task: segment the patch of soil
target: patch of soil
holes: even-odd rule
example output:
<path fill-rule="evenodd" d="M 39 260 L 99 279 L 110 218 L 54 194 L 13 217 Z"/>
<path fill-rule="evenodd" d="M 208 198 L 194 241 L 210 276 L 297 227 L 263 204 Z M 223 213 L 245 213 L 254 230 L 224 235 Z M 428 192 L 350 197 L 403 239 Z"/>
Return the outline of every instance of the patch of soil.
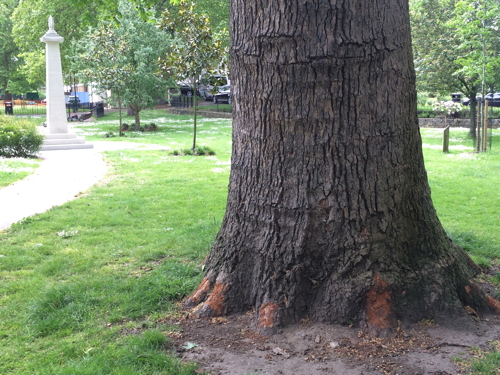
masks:
<path fill-rule="evenodd" d="M 454 356 L 466 360 L 472 358 L 474 351 L 470 348 L 478 348 L 485 351 L 492 351 L 491 342 L 500 340 L 500 316 L 492 316 L 480 320 L 475 317 L 456 320 L 449 326 L 436 325 L 429 322 L 399 329 L 390 338 L 371 338 L 356 329 L 344 326 L 319 324 L 303 321 L 299 324 L 283 329 L 280 333 L 267 337 L 259 335 L 255 329 L 253 313 L 245 315 L 237 315 L 224 318 L 197 318 L 190 314 L 169 322 L 179 326 L 179 331 L 170 335 L 177 353 L 183 360 L 197 362 L 200 366 L 200 372 L 207 372 L 214 375 L 281 374 L 306 375 L 332 374 L 345 375 L 447 375 L 466 374 L 465 369 L 460 369 L 453 360 Z"/>

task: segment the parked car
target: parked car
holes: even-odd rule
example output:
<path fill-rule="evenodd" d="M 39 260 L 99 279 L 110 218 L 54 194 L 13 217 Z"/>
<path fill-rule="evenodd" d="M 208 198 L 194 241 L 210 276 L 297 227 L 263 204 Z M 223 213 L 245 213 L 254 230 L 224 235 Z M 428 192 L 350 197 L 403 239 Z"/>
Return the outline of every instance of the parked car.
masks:
<path fill-rule="evenodd" d="M 470 105 L 470 99 L 467 97 L 465 97 L 462 102 L 463 105 L 468 106 Z M 477 95 L 476 98 L 476 102 L 478 103 L 482 102 L 482 97 L 481 95 Z"/>
<path fill-rule="evenodd" d="M 489 93 L 484 96 L 484 100 L 488 100 L 488 105 L 492 107 L 500 107 L 500 92 L 495 92 L 497 93 Z M 466 97 L 462 102 L 463 105 L 469 106 L 470 104 L 470 99 Z M 476 98 L 476 102 L 479 103 L 483 102 L 483 99 L 481 95 L 477 95 Z"/>
<path fill-rule="evenodd" d="M 80 102 L 80 100 L 78 96 L 74 95 L 70 95 L 68 98 L 68 104 L 73 104 L 71 105 L 79 104 Z"/>
<path fill-rule="evenodd" d="M 230 104 L 232 104 L 231 95 L 231 87 L 230 85 L 227 85 L 219 87 L 218 92 L 218 93 L 213 96 L 213 100 L 215 104 L 217 104 L 223 102 Z"/>
<path fill-rule="evenodd" d="M 182 85 L 181 87 L 180 85 L 180 91 L 181 95 L 184 95 L 192 97 L 194 93 L 194 88 L 190 86 L 186 85 Z"/>
<path fill-rule="evenodd" d="M 176 91 L 176 89 L 171 89 L 173 93 L 177 93 L 180 91 L 180 95 L 185 95 L 191 97 L 194 95 L 194 88 L 192 82 L 189 81 L 191 80 L 185 80 L 183 81 L 178 81 L 177 84 L 179 88 L 179 91 Z M 199 97 L 200 95 L 197 89 L 197 93 Z"/>
<path fill-rule="evenodd" d="M 488 102 L 489 106 L 496 107 L 500 107 L 500 92 L 496 92 L 498 93 L 490 93 L 486 95 L 485 94 L 485 99 L 488 99 Z"/>
<path fill-rule="evenodd" d="M 199 86 L 199 96 L 206 99 L 206 100 L 210 100 L 214 98 L 214 93 L 218 93 L 218 87 L 224 86 L 228 85 L 228 80 L 226 76 L 220 75 L 210 75 L 202 78 L 199 83 L 198 88 Z"/>

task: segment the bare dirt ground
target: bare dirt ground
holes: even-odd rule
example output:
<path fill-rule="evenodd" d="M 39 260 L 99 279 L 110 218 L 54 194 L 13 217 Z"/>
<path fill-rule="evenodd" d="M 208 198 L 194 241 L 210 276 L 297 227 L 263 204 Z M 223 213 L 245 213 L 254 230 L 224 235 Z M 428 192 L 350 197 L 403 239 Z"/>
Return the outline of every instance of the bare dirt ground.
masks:
<path fill-rule="evenodd" d="M 478 317 L 472 312 L 470 317 L 456 320 L 447 327 L 426 322 L 400 329 L 390 338 L 370 338 L 357 329 L 344 326 L 325 325 L 304 321 L 270 337 L 264 337 L 257 334 L 252 323 L 252 313 L 224 318 L 200 319 L 187 313 L 183 317 L 169 322 L 179 326 L 179 331 L 171 335 L 175 349 L 181 359 L 199 363 L 200 371 L 216 375 L 229 374 L 233 375 L 270 374 L 317 375 L 321 374 L 358 375 L 451 375 L 467 373 L 463 363 L 453 359 L 469 360 L 480 351 L 491 351 L 500 341 L 500 316 Z"/>

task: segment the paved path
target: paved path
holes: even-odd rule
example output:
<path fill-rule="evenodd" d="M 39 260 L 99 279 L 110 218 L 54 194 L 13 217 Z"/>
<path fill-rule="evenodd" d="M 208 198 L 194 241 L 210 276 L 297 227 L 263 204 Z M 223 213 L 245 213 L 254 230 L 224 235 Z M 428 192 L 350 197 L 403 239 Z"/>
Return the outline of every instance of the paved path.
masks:
<path fill-rule="evenodd" d="M 70 200 L 75 199 L 78 194 L 85 191 L 101 180 L 105 175 L 107 168 L 102 158 L 102 151 L 110 151 L 129 148 L 157 148 L 153 146 L 129 142 L 100 142 L 93 142 L 94 149 L 47 151 L 41 152 L 42 164 L 35 173 L 0 190 L 0 231 L 26 217 L 46 211 L 54 206 L 60 205 Z"/>

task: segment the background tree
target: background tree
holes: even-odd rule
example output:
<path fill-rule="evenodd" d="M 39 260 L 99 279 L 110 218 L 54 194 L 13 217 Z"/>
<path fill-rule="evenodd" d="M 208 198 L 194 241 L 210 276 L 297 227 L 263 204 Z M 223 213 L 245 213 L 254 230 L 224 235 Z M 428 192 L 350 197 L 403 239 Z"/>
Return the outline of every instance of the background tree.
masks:
<path fill-rule="evenodd" d="M 471 279 L 477 269 L 464 251 L 450 240 L 441 226 L 432 203 L 424 165 L 417 117 L 415 79 L 411 49 L 408 2 L 400 0 L 350 0 L 305 2 L 272 0 L 258 3 L 241 0 L 231 0 L 231 55 L 234 104 L 232 164 L 227 209 L 222 226 L 205 264 L 206 275 L 199 287 L 186 302 L 187 307 L 197 306 L 197 316 L 212 316 L 255 309 L 259 329 L 265 331 L 309 317 L 313 321 L 336 323 L 352 322 L 379 332 L 396 326 L 398 320 L 405 322 L 428 318 L 440 319 L 451 314 L 465 314 L 462 305 L 485 309 L 487 304 Z"/>
<path fill-rule="evenodd" d="M 500 50 L 500 30 L 498 23 L 500 11 L 500 6 L 496 0 L 411 0 L 411 13 L 413 44 L 418 85 L 420 90 L 446 92 L 459 91 L 471 99 L 471 119 L 470 134 L 475 138 L 476 102 L 477 93 L 482 92 L 488 87 L 493 88 L 498 82 L 500 66 L 499 54 Z"/>
<path fill-rule="evenodd" d="M 65 42 L 61 44 L 61 55 L 63 72 L 69 72 L 70 64 L 70 50 L 71 42 L 81 38 L 89 26 L 96 27 L 101 20 L 111 20 L 118 14 L 118 2 L 107 0 L 31 0 L 29 1 L 19 1 L 12 16 L 13 28 L 13 36 L 16 44 L 19 49 L 18 61 L 21 62 L 18 73 L 18 79 L 27 81 L 34 87 L 45 85 L 45 49 L 44 44 L 40 42 L 40 37 L 44 35 L 47 30 L 47 21 L 50 14 L 55 18 L 57 32 L 65 38 Z M 136 2 L 142 4 L 142 0 Z"/>
<path fill-rule="evenodd" d="M 47 32 L 47 20 L 51 14 L 54 18 L 57 32 L 65 38 L 65 42 L 61 44 L 61 56 L 63 71 L 68 71 L 69 65 L 69 61 L 67 57 L 72 39 L 79 39 L 86 29 L 87 26 L 83 24 L 82 19 L 86 13 L 91 11 L 92 7 L 92 3 L 88 3 L 88 8 L 82 8 L 62 0 L 32 0 L 28 1 L 20 1 L 12 16 L 14 40 L 19 49 L 19 57 L 23 63 L 19 68 L 19 72 L 32 86 L 39 87 L 45 85 L 45 44 L 40 42 L 40 38 Z"/>
<path fill-rule="evenodd" d="M 152 107 L 156 104 L 157 99 L 165 97 L 168 87 L 175 84 L 171 81 L 166 80 L 158 75 L 156 62 L 160 56 L 166 53 L 170 42 L 169 36 L 162 32 L 154 25 L 143 20 L 132 3 L 125 1 L 119 1 L 119 14 L 115 22 L 103 21 L 98 28 L 91 28 L 83 39 L 74 44 L 73 70 L 78 71 L 77 77 L 83 82 L 92 83 L 102 90 L 111 89 L 116 102 L 122 102 L 132 109 L 136 126 L 140 127 L 140 111 L 145 108 Z"/>
<path fill-rule="evenodd" d="M 7 53 L 13 55 L 14 59 L 2 58 L 3 66 L 0 73 L 0 90 L 5 89 L 8 83 L 1 83 L 2 77 L 6 77 L 6 63 L 8 62 L 10 70 L 8 74 L 11 79 L 10 88 L 21 93 L 37 89 L 45 84 L 45 71 L 44 44 L 39 42 L 39 38 L 47 31 L 47 19 L 51 14 L 55 17 L 58 33 L 66 38 L 61 47 L 62 65 L 67 77 L 74 77 L 74 73 L 69 70 L 71 65 L 70 58 L 71 54 L 70 47 L 72 40 L 79 40 L 85 32 L 89 26 L 96 27 L 102 21 L 112 21 L 118 13 L 118 2 L 107 0 L 32 0 L 28 1 L 10 0 L 1 0 L 0 27 L 3 45 L 0 53 Z M 228 24 L 228 5 L 226 0 L 198 0 L 201 10 L 212 17 L 212 26 L 218 31 L 222 31 Z M 151 0 L 131 0 L 143 19 L 154 19 L 160 16 L 164 9 L 176 7 L 168 0 L 155 1 Z"/>
<path fill-rule="evenodd" d="M 15 74 L 19 60 L 17 56 L 18 49 L 13 40 L 12 29 L 12 22 L 10 17 L 18 2 L 18 0 L 0 0 L 0 91 L 5 93 L 8 87 L 9 80 L 13 78 Z"/>
<path fill-rule="evenodd" d="M 210 21 L 211 26 L 214 31 L 218 32 L 229 29 L 229 2 L 226 0 L 197 0 L 195 1 L 198 11 L 202 14 L 206 14 Z"/>
<path fill-rule="evenodd" d="M 160 68 L 165 77 L 175 77 L 178 81 L 187 79 L 193 84 L 194 94 L 194 118 L 193 151 L 196 146 L 197 118 L 197 84 L 202 74 L 206 73 L 219 66 L 227 54 L 226 43 L 229 34 L 224 30 L 218 33 L 213 33 L 208 17 L 195 11 L 195 4 L 184 1 L 176 1 L 177 9 L 167 9 L 163 12 L 160 24 L 161 29 L 174 36 L 176 40 L 168 54 L 160 58 Z"/>
<path fill-rule="evenodd" d="M 121 39 L 121 35 L 115 35 L 109 22 L 103 22 L 99 28 L 90 29 L 88 34 L 84 41 L 74 43 L 74 56 L 73 69 L 78 72 L 78 78 L 85 83 L 92 84 L 97 91 L 105 92 L 112 89 L 113 96 L 109 98 L 111 103 L 116 102 L 119 109 L 119 133 L 122 137 L 122 103 L 121 98 L 127 83 L 127 79 L 131 74 L 132 68 L 126 64 L 125 56 L 128 54 L 128 46 L 125 40 Z"/>

